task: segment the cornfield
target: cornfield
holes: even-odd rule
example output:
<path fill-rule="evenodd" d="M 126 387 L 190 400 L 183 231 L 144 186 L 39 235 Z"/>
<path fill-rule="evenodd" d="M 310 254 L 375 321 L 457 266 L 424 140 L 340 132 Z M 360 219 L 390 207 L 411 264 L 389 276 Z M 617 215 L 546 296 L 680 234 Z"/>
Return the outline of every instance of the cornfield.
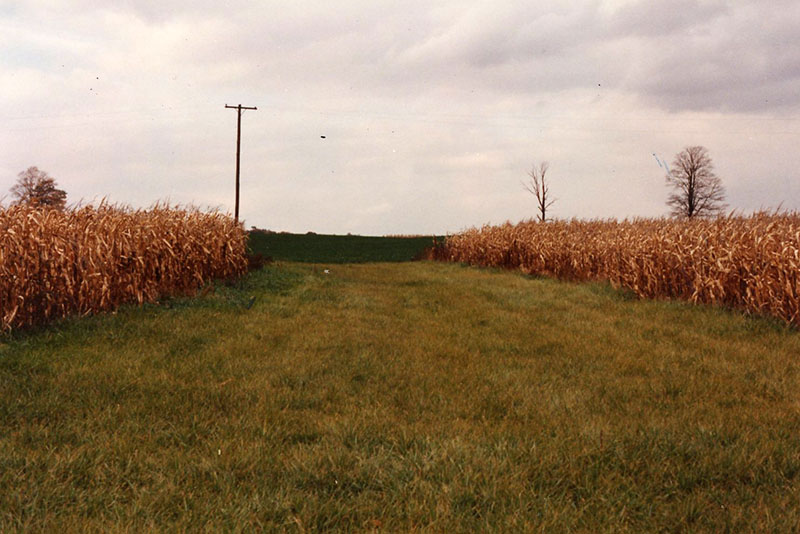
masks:
<path fill-rule="evenodd" d="M 775 316 L 800 327 L 800 215 L 796 213 L 781 214 L 759 213 L 749 217 L 735 216 L 710 220 L 637 219 L 632 221 L 558 221 L 546 223 L 528 222 L 472 229 L 450 237 L 437 255 L 447 260 L 485 266 L 498 266 L 570 280 L 606 280 L 616 287 L 629 288 L 640 297 L 684 299 L 696 303 L 717 304 L 750 312 Z"/>
<path fill-rule="evenodd" d="M 212 279 L 234 277 L 246 271 L 246 235 L 241 226 L 225 215 L 157 205 L 146 211 L 102 204 L 97 207 L 89 206 L 66 211 L 17 205 L 0 209 L 0 332 L 47 322 L 73 314 L 83 315 L 114 309 L 122 303 L 141 303 L 172 295 L 190 294 Z"/>

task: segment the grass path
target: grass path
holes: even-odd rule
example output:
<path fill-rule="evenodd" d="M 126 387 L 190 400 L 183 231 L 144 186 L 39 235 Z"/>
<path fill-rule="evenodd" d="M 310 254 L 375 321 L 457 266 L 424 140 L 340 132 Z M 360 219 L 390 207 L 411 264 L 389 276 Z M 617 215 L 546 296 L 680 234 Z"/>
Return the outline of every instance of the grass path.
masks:
<path fill-rule="evenodd" d="M 566 284 L 509 273 L 426 263 L 342 265 L 277 264 L 206 296 L 70 322 L 35 333 L 0 340 L 0 531 L 183 531 L 586 532 L 791 532 L 800 528 L 800 335 L 766 321 L 678 303 L 634 301 L 603 286 Z"/>

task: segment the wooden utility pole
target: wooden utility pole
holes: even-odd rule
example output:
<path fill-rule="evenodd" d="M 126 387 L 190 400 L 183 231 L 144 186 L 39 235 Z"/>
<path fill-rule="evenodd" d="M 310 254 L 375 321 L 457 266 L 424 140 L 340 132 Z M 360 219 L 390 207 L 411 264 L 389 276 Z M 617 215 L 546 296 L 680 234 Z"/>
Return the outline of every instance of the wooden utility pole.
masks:
<path fill-rule="evenodd" d="M 237 123 L 237 133 L 236 156 L 236 164 L 235 211 L 235 220 L 238 224 L 239 208 L 239 196 L 240 182 L 239 178 L 240 174 L 240 150 L 241 128 L 241 117 L 244 110 L 257 110 L 257 107 L 245 107 L 240 104 L 237 106 L 231 106 L 226 104 L 224 108 L 237 109 L 238 118 Z"/>

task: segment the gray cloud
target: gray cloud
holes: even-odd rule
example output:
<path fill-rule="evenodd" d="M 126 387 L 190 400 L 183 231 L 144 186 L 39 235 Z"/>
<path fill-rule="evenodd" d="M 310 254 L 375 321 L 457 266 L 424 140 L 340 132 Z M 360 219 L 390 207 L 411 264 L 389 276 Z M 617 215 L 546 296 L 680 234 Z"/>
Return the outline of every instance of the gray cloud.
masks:
<path fill-rule="evenodd" d="M 800 60 L 800 47 L 792 36 L 800 25 L 800 7 L 789 3 L 762 8 L 755 4 L 739 3 L 727 8 L 714 3 L 700 4 L 706 10 L 684 10 L 684 24 L 671 23 L 675 30 L 654 35 L 640 34 L 639 46 L 646 51 L 632 67 L 633 73 L 625 87 L 647 100 L 671 111 L 690 110 L 722 110 L 748 112 L 791 108 L 800 104 L 800 95 L 790 88 L 798 83 L 798 64 Z M 635 34 L 637 26 L 631 24 L 630 31 Z M 642 15 L 643 9 L 638 7 L 637 12 Z"/>
<path fill-rule="evenodd" d="M 258 105 L 259 110 L 244 116 L 243 182 L 249 190 L 242 211 L 252 224 L 297 230 L 391 233 L 456 230 L 466 225 L 530 216 L 532 208 L 519 183 L 532 161 L 550 160 L 560 199 L 554 213 L 563 216 L 660 215 L 666 194 L 652 151 L 667 159 L 688 143 L 708 146 L 731 193 L 731 205 L 746 208 L 777 204 L 797 193 L 795 164 L 789 160 L 798 136 L 800 56 L 800 9 L 787 0 L 762 8 L 758 2 L 725 3 L 713 0 L 488 2 L 278 2 L 184 2 L 130 0 L 112 5 L 93 1 L 58 3 L 32 1 L 0 10 L 0 191 L 6 191 L 17 172 L 34 163 L 57 177 L 74 197 L 106 196 L 140 205 L 162 198 L 232 208 L 230 198 L 235 116 L 224 104 Z M 752 175 L 770 184 L 752 188 Z"/>
<path fill-rule="evenodd" d="M 650 39 L 679 34 L 684 35 L 704 32 L 714 21 L 730 15 L 732 9 L 730 3 L 723 0 L 652 0 L 648 2 L 635 2 L 627 4 L 614 12 L 605 22 L 608 36 L 612 38 L 633 35 Z"/>

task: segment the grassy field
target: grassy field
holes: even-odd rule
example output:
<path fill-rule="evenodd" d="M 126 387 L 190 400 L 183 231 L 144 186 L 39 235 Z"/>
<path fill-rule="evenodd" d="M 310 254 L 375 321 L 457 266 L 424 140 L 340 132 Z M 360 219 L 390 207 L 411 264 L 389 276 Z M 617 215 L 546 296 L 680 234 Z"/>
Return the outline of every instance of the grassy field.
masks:
<path fill-rule="evenodd" d="M 426 262 L 418 263 L 325 264 L 277 263 L 196 299 L 182 299 L 64 323 L 40 331 L 0 338 L 0 531 L 85 531 L 467 532 L 794 532 L 800 527 L 800 334 L 768 321 L 681 303 L 638 301 L 598 284 L 570 284 L 498 271 Z"/>
<path fill-rule="evenodd" d="M 433 237 L 376 237 L 372 236 L 307 234 L 274 233 L 259 231 L 249 233 L 248 244 L 252 252 L 276 260 L 317 263 L 337 263 L 388 262 L 409 261 L 413 259 L 425 249 L 433 244 Z"/>

